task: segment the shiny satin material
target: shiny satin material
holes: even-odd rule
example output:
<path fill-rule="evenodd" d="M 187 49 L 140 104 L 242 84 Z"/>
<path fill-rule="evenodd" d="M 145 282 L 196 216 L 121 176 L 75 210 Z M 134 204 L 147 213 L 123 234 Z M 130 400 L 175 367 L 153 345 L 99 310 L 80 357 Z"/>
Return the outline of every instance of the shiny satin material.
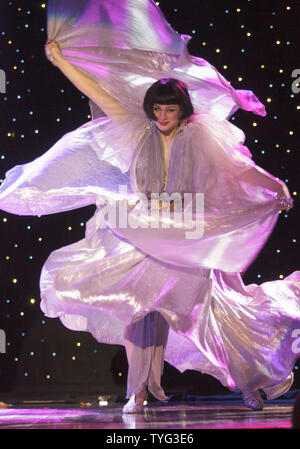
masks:
<path fill-rule="evenodd" d="M 173 30 L 162 15 L 154 0 L 49 0 L 48 5 L 48 38 L 58 42 L 65 58 L 85 73 L 97 80 L 109 93 L 128 109 L 133 110 L 141 108 L 146 89 L 156 80 L 166 77 L 176 78 L 187 83 L 193 101 L 197 106 L 198 112 L 209 112 L 221 119 L 227 118 L 239 108 L 251 111 L 262 116 L 266 115 L 264 106 L 250 90 L 235 90 L 217 70 L 204 59 L 195 57 L 188 53 L 187 44 L 191 36 L 180 34 Z"/>
<path fill-rule="evenodd" d="M 49 1 L 49 38 L 55 38 L 69 60 L 95 78 L 126 108 L 126 113 L 114 122 L 106 117 L 96 118 L 64 136 L 46 153 L 34 161 L 10 170 L 0 190 L 0 208 L 9 212 L 22 215 L 38 215 L 56 213 L 93 204 L 97 204 L 97 211 L 87 224 L 85 239 L 55 251 L 50 255 L 43 268 L 40 281 L 42 310 L 48 317 L 58 317 L 67 328 L 91 332 L 99 342 L 124 345 L 124 331 L 153 312 L 159 312 L 169 327 L 169 336 L 165 350 L 165 359 L 181 371 L 195 369 L 212 375 L 229 388 L 245 390 L 264 388 L 269 397 L 276 397 L 291 386 L 293 366 L 299 355 L 294 351 L 295 329 L 300 328 L 299 271 L 285 279 L 257 285 L 245 286 L 239 273 L 249 265 L 268 238 L 278 218 L 279 206 L 274 193 L 259 186 L 254 187 L 241 180 L 242 174 L 255 165 L 247 148 L 243 145 L 245 138 L 244 133 L 226 120 L 232 111 L 239 107 L 264 115 L 263 107 L 253 94 L 233 90 L 226 81 L 205 61 L 189 56 L 186 51 L 186 40 L 167 25 L 154 3 L 140 0 L 121 2 L 95 0 L 76 2 L 64 1 Z M 179 218 L 174 212 L 167 216 L 149 215 L 141 200 L 127 213 L 135 219 L 136 228 L 123 227 L 107 214 L 109 204 L 120 205 L 125 199 L 134 204 L 142 193 L 160 192 L 162 185 L 161 151 L 156 128 L 143 114 L 141 103 L 146 87 L 163 74 L 188 81 L 197 114 L 190 122 L 182 125 L 174 139 L 168 171 L 167 193 L 204 193 L 204 209 L 197 210 L 178 228 Z M 153 380 L 153 391 L 159 397 L 157 370 Z M 203 224 L 198 234 L 188 238 L 186 233 L 195 230 L 198 224 Z M 147 39 L 151 29 L 151 35 L 157 30 L 156 39 Z M 138 21 L 127 19 L 136 14 L 140 17 Z M 142 373 L 135 386 L 146 376 Z"/>

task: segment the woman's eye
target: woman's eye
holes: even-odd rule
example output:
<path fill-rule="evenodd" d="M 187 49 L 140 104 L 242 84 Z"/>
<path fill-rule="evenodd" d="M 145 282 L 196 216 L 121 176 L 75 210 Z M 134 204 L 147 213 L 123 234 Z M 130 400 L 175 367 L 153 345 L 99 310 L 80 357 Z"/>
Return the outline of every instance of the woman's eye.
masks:
<path fill-rule="evenodd" d="M 158 107 L 153 107 L 153 111 L 155 112 L 159 112 L 162 110 Z M 175 112 L 175 109 L 166 109 L 166 112 Z"/>

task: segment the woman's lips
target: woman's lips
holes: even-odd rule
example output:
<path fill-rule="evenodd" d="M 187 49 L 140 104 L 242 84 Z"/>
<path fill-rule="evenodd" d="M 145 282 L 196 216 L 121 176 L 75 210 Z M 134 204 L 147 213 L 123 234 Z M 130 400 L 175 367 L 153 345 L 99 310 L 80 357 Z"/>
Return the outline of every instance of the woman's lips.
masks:
<path fill-rule="evenodd" d="M 168 124 L 168 122 L 159 122 L 159 124 L 163 126 Z"/>

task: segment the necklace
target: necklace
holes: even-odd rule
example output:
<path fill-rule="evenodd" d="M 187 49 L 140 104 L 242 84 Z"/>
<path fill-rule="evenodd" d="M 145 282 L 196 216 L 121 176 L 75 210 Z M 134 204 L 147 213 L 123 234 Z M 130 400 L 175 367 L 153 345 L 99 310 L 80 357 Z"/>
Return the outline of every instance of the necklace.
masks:
<path fill-rule="evenodd" d="M 162 192 L 165 192 L 167 180 L 167 173 L 165 173 L 164 176 L 164 182 L 162 190 Z"/>

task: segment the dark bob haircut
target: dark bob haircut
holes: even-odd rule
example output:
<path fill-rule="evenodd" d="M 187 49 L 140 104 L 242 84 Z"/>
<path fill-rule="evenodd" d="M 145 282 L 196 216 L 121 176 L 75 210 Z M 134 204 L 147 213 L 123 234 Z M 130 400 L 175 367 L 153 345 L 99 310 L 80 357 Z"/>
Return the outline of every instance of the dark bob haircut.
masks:
<path fill-rule="evenodd" d="M 184 83 L 176 79 L 169 78 L 165 78 L 158 81 L 153 84 L 148 90 L 144 98 L 144 105 L 143 103 L 144 110 L 149 119 L 153 120 L 157 120 L 154 114 L 153 109 L 154 104 L 160 104 L 164 105 L 173 104 L 179 105 L 181 110 L 182 115 L 179 119 L 184 120 L 194 114 L 194 110 L 187 87 Z"/>

